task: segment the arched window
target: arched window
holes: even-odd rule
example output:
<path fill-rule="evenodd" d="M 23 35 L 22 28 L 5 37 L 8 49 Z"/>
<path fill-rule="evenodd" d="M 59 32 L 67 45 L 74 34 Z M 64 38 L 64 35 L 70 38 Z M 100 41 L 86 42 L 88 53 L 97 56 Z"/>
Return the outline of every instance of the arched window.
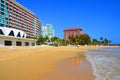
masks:
<path fill-rule="evenodd" d="M 20 31 L 17 35 L 17 37 L 21 37 Z"/>
<path fill-rule="evenodd" d="M 14 34 L 13 29 L 9 34 L 9 36 L 14 36 Z"/>
<path fill-rule="evenodd" d="M 24 38 L 24 36 L 25 38 L 24 33 L 22 37 Z"/>
<path fill-rule="evenodd" d="M 0 35 L 4 35 L 3 31 L 0 29 Z"/>

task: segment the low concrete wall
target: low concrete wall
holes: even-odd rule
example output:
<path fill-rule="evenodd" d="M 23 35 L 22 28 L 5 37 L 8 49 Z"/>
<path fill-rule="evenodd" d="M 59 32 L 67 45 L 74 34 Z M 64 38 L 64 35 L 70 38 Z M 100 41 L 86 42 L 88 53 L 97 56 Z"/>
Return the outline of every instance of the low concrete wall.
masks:
<path fill-rule="evenodd" d="M 0 39 L 0 46 L 5 46 L 5 41 L 7 40 L 8 41 L 12 41 L 12 46 L 16 46 L 16 42 L 18 41 L 21 42 L 22 45 L 20 46 L 25 46 L 25 42 L 28 42 L 29 44 L 29 46 L 35 46 L 36 44 L 36 41 L 31 41 L 33 40 L 29 41 L 25 40 L 26 41 L 22 40 L 17 40 L 5 39 Z M 33 45 L 34 43 L 35 45 Z"/>

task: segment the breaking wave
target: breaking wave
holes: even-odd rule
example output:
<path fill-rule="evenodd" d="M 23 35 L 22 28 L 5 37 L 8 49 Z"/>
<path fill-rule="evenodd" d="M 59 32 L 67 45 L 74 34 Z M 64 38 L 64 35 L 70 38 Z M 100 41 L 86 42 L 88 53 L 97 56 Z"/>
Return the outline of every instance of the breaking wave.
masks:
<path fill-rule="evenodd" d="M 91 51 L 85 54 L 89 62 L 90 61 L 91 62 L 93 70 L 93 74 L 97 77 L 96 78 L 95 80 L 120 80 L 120 58 L 117 57 L 119 56 L 117 56 L 112 53 L 106 51 L 98 50 L 94 50 L 92 51 Z M 120 57 L 120 54 L 119 55 Z"/>

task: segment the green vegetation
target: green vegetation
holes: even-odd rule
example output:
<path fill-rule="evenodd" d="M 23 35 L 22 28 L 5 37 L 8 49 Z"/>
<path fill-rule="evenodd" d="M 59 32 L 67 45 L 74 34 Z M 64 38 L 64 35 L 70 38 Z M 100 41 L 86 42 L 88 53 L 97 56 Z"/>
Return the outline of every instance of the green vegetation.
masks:
<path fill-rule="evenodd" d="M 26 36 L 26 38 L 33 39 L 37 39 L 37 37 L 30 36 Z"/>
<path fill-rule="evenodd" d="M 76 34 L 75 38 L 73 35 L 69 37 L 69 40 L 71 41 L 69 41 L 71 45 L 89 45 L 90 43 L 90 38 L 88 34 L 81 34 L 83 35 L 79 35 L 77 36 Z"/>
<path fill-rule="evenodd" d="M 42 45 L 42 44 L 46 45 L 59 46 L 73 45 L 77 45 L 75 46 L 80 45 L 104 45 L 105 46 L 109 44 L 110 42 L 111 44 L 111 40 L 109 40 L 106 38 L 100 37 L 100 39 L 98 40 L 94 38 L 92 40 L 88 34 L 81 34 L 83 35 L 73 36 L 73 35 L 69 37 L 69 40 L 67 41 L 63 39 L 61 39 L 57 37 L 52 37 L 50 40 L 48 36 L 44 37 L 43 36 L 39 36 L 38 39 L 37 37 L 33 37 L 27 36 L 27 38 L 33 39 L 37 39 L 37 46 L 38 45 Z"/>
<path fill-rule="evenodd" d="M 112 42 L 112 41 L 107 39 L 107 38 L 100 37 L 100 40 L 94 39 L 92 39 L 91 44 L 92 45 L 104 45 L 105 46 Z"/>

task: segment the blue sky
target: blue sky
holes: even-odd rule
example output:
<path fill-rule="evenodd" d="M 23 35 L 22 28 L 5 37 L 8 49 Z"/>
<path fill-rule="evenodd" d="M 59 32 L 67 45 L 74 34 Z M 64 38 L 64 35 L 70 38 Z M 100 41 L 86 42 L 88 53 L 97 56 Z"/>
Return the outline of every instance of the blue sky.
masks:
<path fill-rule="evenodd" d="M 30 10 L 35 13 L 35 15 L 39 18 L 43 25 L 48 24 L 53 24 L 53 25 L 55 29 L 55 35 L 58 37 L 63 38 L 63 32 L 64 28 L 67 28 L 78 27 L 82 28 L 84 33 L 88 33 L 91 37 L 91 38 L 95 38 L 99 39 L 102 36 L 111 40 L 112 40 L 113 43 L 120 43 L 120 7 L 120 0 L 17 0 L 17 2 L 18 2 Z"/>

